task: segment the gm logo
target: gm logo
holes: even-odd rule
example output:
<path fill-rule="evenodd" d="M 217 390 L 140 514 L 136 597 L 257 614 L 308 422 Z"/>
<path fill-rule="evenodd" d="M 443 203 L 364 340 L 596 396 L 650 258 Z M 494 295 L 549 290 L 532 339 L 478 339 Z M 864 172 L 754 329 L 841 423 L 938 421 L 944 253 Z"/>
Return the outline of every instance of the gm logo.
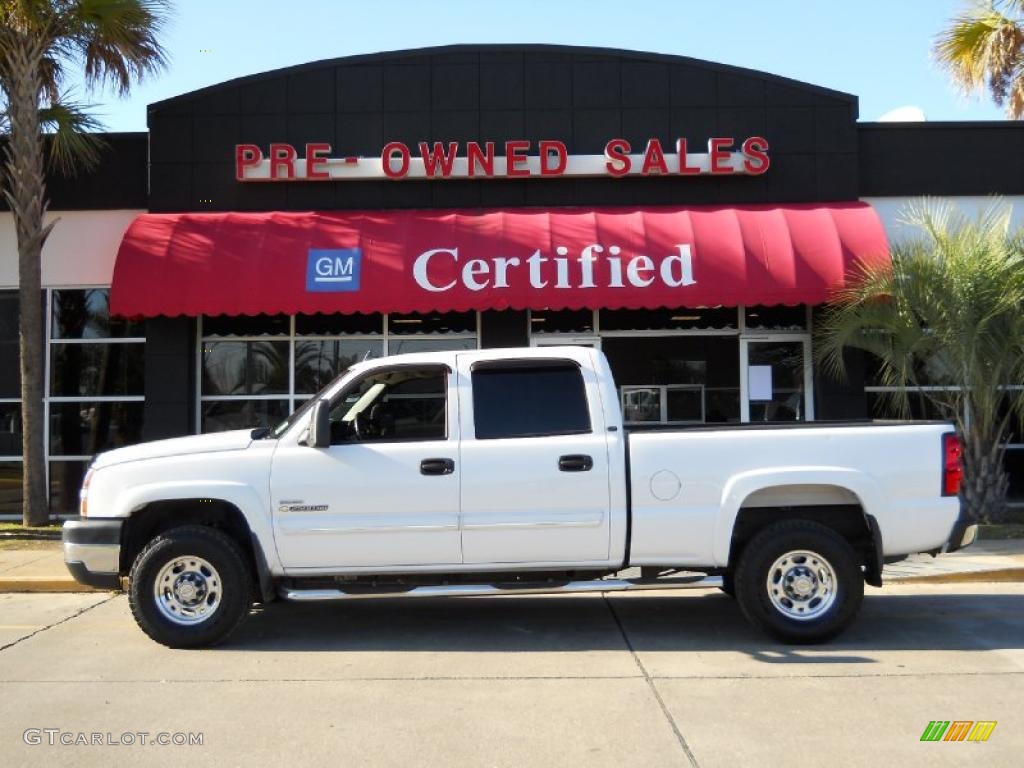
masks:
<path fill-rule="evenodd" d="M 346 248 L 344 249 L 309 249 L 308 255 L 306 279 L 306 291 L 311 292 L 349 292 L 358 291 L 360 287 L 361 261 L 361 248 Z"/>

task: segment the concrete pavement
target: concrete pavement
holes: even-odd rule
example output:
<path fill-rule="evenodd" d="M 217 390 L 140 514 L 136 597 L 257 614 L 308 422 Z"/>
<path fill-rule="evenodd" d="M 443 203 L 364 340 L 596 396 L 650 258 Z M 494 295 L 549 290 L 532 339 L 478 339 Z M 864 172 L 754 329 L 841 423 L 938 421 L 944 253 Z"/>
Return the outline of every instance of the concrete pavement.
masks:
<path fill-rule="evenodd" d="M 0 594 L 0 751 L 5 765 L 181 764 L 189 759 L 206 763 L 401 766 L 623 766 L 958 765 L 1017 766 L 1024 744 L 1019 693 L 1024 679 L 1024 584 L 919 584 L 870 589 L 862 614 L 850 631 L 830 645 L 798 648 L 773 644 L 747 626 L 733 601 L 715 590 L 669 593 L 367 602 L 320 606 L 273 605 L 255 614 L 226 647 L 205 651 L 171 651 L 151 642 L 133 625 L 124 596 Z M 69 746 L 23 743 L 28 728 L 56 728 L 68 734 L 203 733 L 203 746 Z M 922 743 L 919 739 L 929 720 L 995 720 L 998 724 L 986 743 Z"/>
<path fill-rule="evenodd" d="M 928 555 L 916 555 L 898 563 L 886 566 L 883 575 L 885 582 L 932 582 L 936 583 L 1009 581 L 1024 582 L 1024 539 L 978 542 L 965 550 L 935 558 Z M 60 542 L 33 543 L 33 549 L 20 550 L 10 549 L 0 550 L 0 593 L 13 592 L 88 592 L 95 591 L 74 581 L 64 565 Z"/>
<path fill-rule="evenodd" d="M 1018 539 L 979 541 L 963 550 L 934 557 L 923 554 L 913 555 L 902 561 L 887 565 L 883 572 L 883 578 L 886 582 L 919 583 L 989 582 L 994 581 L 1024 582 L 1024 540 Z"/>
<path fill-rule="evenodd" d="M 92 588 L 79 584 L 71 576 L 63 562 L 63 556 L 60 542 L 48 542 L 44 545 L 33 541 L 33 549 L 8 549 L 0 550 L 0 593 L 13 592 L 91 592 Z"/>

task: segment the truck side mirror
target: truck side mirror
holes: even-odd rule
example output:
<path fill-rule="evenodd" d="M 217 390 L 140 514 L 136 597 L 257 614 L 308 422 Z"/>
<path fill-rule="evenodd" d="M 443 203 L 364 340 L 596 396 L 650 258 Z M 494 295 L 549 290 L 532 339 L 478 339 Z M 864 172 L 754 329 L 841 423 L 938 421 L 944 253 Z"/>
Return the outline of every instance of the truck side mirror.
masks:
<path fill-rule="evenodd" d="M 311 447 L 318 448 L 328 448 L 331 444 L 330 405 L 328 399 L 319 399 L 312 408 L 307 444 Z"/>

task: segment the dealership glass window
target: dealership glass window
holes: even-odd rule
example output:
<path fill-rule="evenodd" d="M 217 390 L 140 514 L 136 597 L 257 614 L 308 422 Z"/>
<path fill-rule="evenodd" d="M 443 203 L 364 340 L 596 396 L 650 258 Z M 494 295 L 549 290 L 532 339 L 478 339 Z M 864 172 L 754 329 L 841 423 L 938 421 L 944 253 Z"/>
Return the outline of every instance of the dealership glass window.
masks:
<path fill-rule="evenodd" d="M 601 332 L 612 331 L 693 330 L 734 330 L 738 328 L 738 311 L 736 307 L 714 307 L 710 308 L 678 308 L 601 310 L 599 314 Z"/>
<path fill-rule="evenodd" d="M 769 330 L 774 331 L 803 331 L 808 329 L 808 307 L 804 305 L 792 306 L 776 305 L 778 306 L 749 306 L 744 308 L 745 328 L 749 331 Z"/>
<path fill-rule="evenodd" d="M 20 513 L 21 488 L 20 483 L 20 461 L 22 449 L 21 415 L 19 361 L 19 329 L 18 292 L 13 290 L 0 291 L 0 355 L 5 364 L 0 367 L 0 514 L 7 512 L 7 507 L 17 506 L 16 512 Z M 17 482 L 12 481 L 16 470 Z"/>
<path fill-rule="evenodd" d="M 385 316 L 380 313 L 366 314 L 336 315 L 299 315 L 295 316 L 294 367 L 294 393 L 303 400 L 316 393 L 341 372 L 352 365 L 365 359 L 379 357 L 384 354 L 384 332 Z M 298 407 L 302 402 L 295 400 L 292 407 Z"/>
<path fill-rule="evenodd" d="M 77 514 L 78 493 L 84 474 L 95 453 L 137 442 L 141 439 L 144 404 L 144 323 L 109 317 L 109 288 L 52 289 L 48 290 L 47 367 L 49 374 L 45 383 L 46 443 L 48 462 L 51 514 Z"/>
<path fill-rule="evenodd" d="M 60 289 L 50 291 L 51 317 L 50 339 L 55 341 L 64 340 L 113 339 L 139 339 L 144 337 L 143 322 L 111 318 L 109 312 L 109 289 L 104 288 L 88 289 Z"/>
<path fill-rule="evenodd" d="M 602 337 L 602 349 L 607 356 L 620 392 L 625 421 L 629 424 L 731 422 L 740 420 L 739 352 L 737 335 L 697 335 L 651 336 L 623 335 Z"/>
<path fill-rule="evenodd" d="M 50 396 L 76 398 L 96 396 L 143 396 L 144 345 L 140 343 L 67 343 L 52 341 L 50 347 Z"/>
<path fill-rule="evenodd" d="M 235 337 L 288 335 L 290 331 L 290 317 L 286 315 L 268 315 L 263 314 L 252 316 L 203 316 L 203 330 L 204 336 L 212 338 L 219 337 Z"/>
<path fill-rule="evenodd" d="M 49 451 L 52 456 L 71 456 L 94 455 L 100 452 L 141 442 L 144 411 L 144 402 L 90 401 L 75 402 L 51 402 L 49 409 L 50 436 Z"/>
<path fill-rule="evenodd" d="M 292 351 L 293 318 L 287 315 L 201 317 L 199 322 L 200 334 L 199 358 L 200 404 L 197 415 L 199 432 L 211 432 L 271 425 L 285 417 L 291 408 Z"/>
<path fill-rule="evenodd" d="M 295 319 L 295 330 L 297 336 L 353 336 L 368 335 L 383 336 L 383 315 L 379 313 L 367 314 L 335 315 L 318 314 L 310 315 L 297 315 Z"/>
<path fill-rule="evenodd" d="M 477 312 L 441 312 L 421 314 L 389 314 L 387 318 L 388 332 L 390 336 L 401 335 L 452 335 L 477 334 Z"/>
<path fill-rule="evenodd" d="M 78 513 L 79 503 L 79 492 L 86 473 L 91 462 L 91 458 L 87 460 L 51 460 L 49 464 L 49 489 L 50 495 L 49 504 L 51 515 L 73 515 Z"/>
<path fill-rule="evenodd" d="M 389 354 L 405 354 L 425 352 L 469 350 L 478 348 L 476 338 L 439 338 L 435 339 L 425 338 L 397 338 L 391 337 L 388 344 Z"/>
<path fill-rule="evenodd" d="M 1024 502 L 1024 424 L 1019 419 L 1011 418 L 1009 422 L 1009 435 L 1004 456 L 1004 466 L 1010 475 L 1010 486 L 1008 490 L 1008 495 L 1012 502 L 1019 503 Z M 1022 384 L 1007 388 L 1017 392 L 1021 389 Z"/>
<path fill-rule="evenodd" d="M 287 395 L 289 390 L 289 341 L 254 340 L 228 341 L 208 340 L 203 343 L 202 359 L 203 392 L 207 395 Z"/>
<path fill-rule="evenodd" d="M 780 421 L 801 421 L 809 419 L 805 386 L 807 372 L 805 367 L 806 355 L 805 343 L 802 339 L 784 340 L 762 340 L 752 339 L 747 342 L 747 360 L 749 368 L 749 417 L 751 422 Z M 767 382 L 761 381 L 756 387 L 754 381 L 754 369 L 766 370 L 769 375 Z"/>
<path fill-rule="evenodd" d="M 270 426 L 278 422 L 343 371 L 363 359 L 411 352 L 474 349 L 478 344 L 477 312 L 436 313 L 416 314 L 330 314 L 260 316 L 251 318 L 203 317 L 200 322 L 199 361 L 200 406 L 197 416 L 197 431 L 206 432 L 257 426 Z"/>
<path fill-rule="evenodd" d="M 283 420 L 290 412 L 289 401 L 284 399 L 260 400 L 232 399 L 228 400 L 204 401 L 201 408 L 201 421 L 204 432 L 215 432 L 249 428 L 257 426 L 271 426 Z"/>
<path fill-rule="evenodd" d="M 374 339 L 295 339 L 295 393 L 302 396 L 310 396 L 316 393 L 332 380 L 337 374 L 354 364 L 365 359 L 379 357 L 383 352 L 383 341 Z"/>
<path fill-rule="evenodd" d="M 19 327 L 18 292 L 14 290 L 0 290 L 0 358 L 4 363 L 0 368 L 0 515 L 21 515 L 22 509 L 22 441 L 19 360 Z"/>
<path fill-rule="evenodd" d="M 17 401 L 20 397 L 20 385 L 19 366 L 11 363 L 19 360 L 19 325 L 18 292 L 13 290 L 0 291 L 0 360 L 12 362 L 0 366 L 0 401 Z"/>
<path fill-rule="evenodd" d="M 19 459 L 15 461 L 0 461 L 0 515 L 14 515 L 20 517 L 22 513 L 22 463 Z"/>
<path fill-rule="evenodd" d="M 22 447 L 21 412 L 21 401 L 1 401 L 0 406 L 0 457 L 12 457 L 21 455 Z"/>
<path fill-rule="evenodd" d="M 594 332 L 596 327 L 596 311 L 589 309 L 571 310 L 573 309 L 551 310 L 530 310 L 529 315 L 530 330 L 531 334 L 550 334 L 554 333 L 575 334 L 590 334 Z"/>

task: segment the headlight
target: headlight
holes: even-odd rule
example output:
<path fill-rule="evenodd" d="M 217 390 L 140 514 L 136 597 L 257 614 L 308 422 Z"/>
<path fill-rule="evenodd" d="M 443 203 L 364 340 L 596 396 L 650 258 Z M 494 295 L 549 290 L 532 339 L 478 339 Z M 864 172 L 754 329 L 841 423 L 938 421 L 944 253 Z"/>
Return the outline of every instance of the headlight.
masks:
<path fill-rule="evenodd" d="M 80 499 L 80 504 L 79 513 L 81 517 L 87 517 L 87 503 L 88 491 L 95 469 L 91 466 L 90 466 L 85 476 L 79 493 Z"/>

